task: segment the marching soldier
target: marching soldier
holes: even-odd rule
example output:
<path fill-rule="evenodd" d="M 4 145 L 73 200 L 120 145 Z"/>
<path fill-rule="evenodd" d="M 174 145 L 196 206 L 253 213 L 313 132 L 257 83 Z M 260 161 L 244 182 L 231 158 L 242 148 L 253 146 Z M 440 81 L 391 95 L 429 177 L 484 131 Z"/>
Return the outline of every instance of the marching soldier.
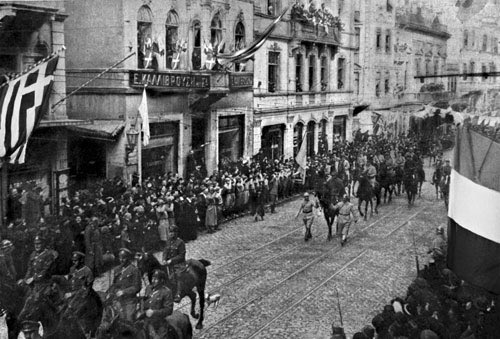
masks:
<path fill-rule="evenodd" d="M 349 231 L 351 225 L 353 220 L 357 224 L 358 218 L 354 206 L 350 201 L 349 195 L 344 195 L 343 201 L 338 203 L 335 208 L 339 210 L 338 222 L 338 226 L 337 231 L 342 235 L 341 240 L 341 246 L 345 245 Z"/>
<path fill-rule="evenodd" d="M 2 277 L 6 277 L 12 281 L 15 281 L 17 273 L 15 268 L 11 254 L 14 248 L 13 243 L 9 240 L 6 239 L 1 241 L 0 246 L 0 274 Z"/>
<path fill-rule="evenodd" d="M 67 277 L 70 283 L 70 292 L 65 294 L 65 298 L 68 299 L 74 296 L 80 292 L 86 293 L 93 285 L 94 277 L 89 267 L 84 264 L 85 260 L 85 254 L 76 250 L 72 255 L 72 261 L 73 265 L 70 269 L 70 273 Z"/>
<path fill-rule="evenodd" d="M 167 265 L 169 273 L 169 278 L 176 289 L 174 295 L 174 300 L 177 304 L 181 299 L 181 286 L 179 277 L 180 273 L 186 269 L 186 258 L 185 260 L 186 251 L 184 241 L 178 237 L 178 229 L 175 225 L 170 228 L 170 236 L 166 243 L 163 253 L 163 261 L 165 265 Z"/>
<path fill-rule="evenodd" d="M 114 298 L 120 303 L 121 307 L 120 317 L 131 322 L 133 321 L 133 315 L 135 311 L 137 302 L 137 294 L 141 288 L 141 276 L 138 268 L 135 267 L 131 262 L 132 252 L 124 247 L 119 252 L 119 256 L 120 266 L 115 271 L 113 283 L 108 294 L 109 296 Z"/>
<path fill-rule="evenodd" d="M 307 241 L 312 238 L 311 229 L 314 219 L 314 208 L 319 208 L 318 202 L 314 202 L 310 201 L 309 193 L 305 192 L 304 195 L 304 200 L 295 218 L 299 216 L 302 211 L 303 215 L 303 220 L 305 228 L 305 232 L 304 241 Z"/>
<path fill-rule="evenodd" d="M 27 271 L 24 279 L 21 280 L 17 283 L 29 285 L 33 283 L 34 287 L 33 291 L 40 291 L 50 285 L 51 273 L 50 271 L 54 263 L 56 258 L 53 251 L 46 249 L 43 239 L 39 236 L 36 236 L 34 240 L 34 245 L 35 249 L 30 256 Z"/>
<path fill-rule="evenodd" d="M 166 317 L 172 314 L 173 310 L 173 303 L 174 303 L 171 290 L 167 287 L 165 285 L 167 278 L 165 273 L 161 270 L 155 270 L 152 277 L 152 285 L 147 286 L 143 306 L 145 319 L 144 326 L 144 330 L 148 333 L 150 338 L 164 337 L 166 335 L 165 320 Z"/>

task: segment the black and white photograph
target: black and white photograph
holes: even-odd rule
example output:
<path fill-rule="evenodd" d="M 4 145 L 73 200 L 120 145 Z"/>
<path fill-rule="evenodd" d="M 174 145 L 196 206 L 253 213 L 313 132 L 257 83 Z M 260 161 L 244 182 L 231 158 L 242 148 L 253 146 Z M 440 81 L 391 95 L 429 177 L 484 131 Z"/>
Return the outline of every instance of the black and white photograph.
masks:
<path fill-rule="evenodd" d="M 0 0 L 0 339 L 500 339 L 500 0 Z"/>

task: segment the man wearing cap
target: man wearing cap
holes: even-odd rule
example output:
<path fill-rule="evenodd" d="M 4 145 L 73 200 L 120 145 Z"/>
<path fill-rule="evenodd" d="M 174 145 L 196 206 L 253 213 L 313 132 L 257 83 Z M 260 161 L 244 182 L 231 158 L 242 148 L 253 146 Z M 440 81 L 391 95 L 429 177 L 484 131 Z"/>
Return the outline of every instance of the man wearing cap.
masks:
<path fill-rule="evenodd" d="M 72 261 L 73 265 L 70 269 L 70 271 L 67 277 L 70 283 L 70 292 L 66 293 L 65 298 L 68 299 L 74 296 L 79 292 L 87 292 L 93 285 L 94 277 L 89 267 L 84 264 L 85 260 L 85 254 L 76 250 L 72 255 Z"/>
<path fill-rule="evenodd" d="M 22 322 L 22 326 L 21 331 L 23 332 L 24 336 L 25 339 L 42 339 L 42 337 L 39 332 L 40 328 L 40 323 L 33 321 L 27 320 Z"/>
<path fill-rule="evenodd" d="M 165 286 L 167 278 L 165 273 L 161 270 L 155 270 L 152 277 L 152 284 L 147 286 L 143 306 L 145 319 L 144 326 L 145 331 L 148 333 L 150 338 L 164 337 L 166 335 L 165 318 L 173 313 L 173 298 L 171 290 Z"/>
<path fill-rule="evenodd" d="M 5 277 L 12 281 L 15 281 L 17 273 L 15 268 L 11 254 L 14 248 L 13 243 L 9 240 L 6 239 L 1 241 L 0 246 L 0 276 Z"/>
<path fill-rule="evenodd" d="M 345 245 L 349 231 L 351 225 L 353 220 L 357 224 L 358 219 L 354 205 L 350 201 L 349 195 L 345 194 L 342 201 L 335 205 L 335 209 L 339 210 L 338 220 L 337 235 L 341 235 L 341 246 Z"/>
<path fill-rule="evenodd" d="M 186 258 L 185 260 L 186 251 L 184 241 L 178 237 L 178 229 L 175 225 L 170 228 L 170 236 L 166 243 L 163 253 L 163 261 L 165 265 L 167 265 L 169 273 L 169 277 L 172 283 L 172 286 L 176 286 L 176 291 L 174 291 L 174 302 L 180 302 L 181 298 L 180 296 L 181 290 L 179 275 L 186 269 Z"/>
<path fill-rule="evenodd" d="M 319 207 L 317 200 L 314 204 L 310 199 L 309 193 L 305 192 L 304 195 L 304 200 L 295 218 L 299 216 L 302 211 L 303 215 L 303 220 L 305 228 L 305 232 L 304 241 L 307 241 L 312 238 L 311 229 L 314 219 L 314 209 Z"/>
<path fill-rule="evenodd" d="M 370 158 L 368 161 L 366 170 L 366 174 L 372 187 L 375 188 L 376 179 L 375 179 L 377 174 L 377 170 L 373 163 L 373 160 Z"/>
<path fill-rule="evenodd" d="M 36 236 L 34 240 L 34 245 L 35 249 L 30 256 L 28 264 L 28 269 L 24 279 L 18 282 L 30 285 L 32 282 L 34 286 L 33 291 L 39 291 L 50 285 L 51 273 L 51 269 L 55 261 L 54 252 L 50 251 L 45 248 L 44 240 L 40 236 Z"/>
<path fill-rule="evenodd" d="M 120 266 L 115 271 L 113 283 L 108 292 L 109 297 L 111 297 L 120 302 L 121 308 L 120 316 L 121 318 L 132 322 L 137 302 L 137 294 L 141 288 L 141 276 L 138 268 L 131 263 L 132 252 L 126 248 L 120 248 L 119 255 Z"/>
<path fill-rule="evenodd" d="M 431 256 L 430 262 L 433 263 L 440 263 L 444 262 L 446 251 L 446 240 L 444 234 L 444 229 L 441 225 L 436 228 L 436 235 L 432 242 L 432 245 L 428 252 Z"/>

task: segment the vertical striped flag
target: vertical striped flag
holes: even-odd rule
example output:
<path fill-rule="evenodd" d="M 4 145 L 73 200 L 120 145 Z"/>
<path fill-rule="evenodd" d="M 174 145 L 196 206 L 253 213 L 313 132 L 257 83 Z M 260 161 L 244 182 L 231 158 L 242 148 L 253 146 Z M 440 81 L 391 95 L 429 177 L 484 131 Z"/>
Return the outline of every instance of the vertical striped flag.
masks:
<path fill-rule="evenodd" d="M 496 294 L 500 293 L 500 143 L 470 128 L 470 123 L 465 123 L 464 127 L 458 128 L 454 159 L 454 167 L 451 173 L 448 215 L 449 219 L 447 263 L 449 267 L 462 279 L 474 285 L 482 287 Z"/>
<path fill-rule="evenodd" d="M 29 137 L 40 121 L 48 109 L 50 96 L 54 80 L 53 74 L 57 66 L 59 57 L 56 53 L 40 62 L 23 74 L 11 80 L 0 87 L 0 158 L 14 164 L 21 164 L 25 162 L 26 150 Z"/>
<path fill-rule="evenodd" d="M 142 124 L 143 141 L 143 145 L 146 146 L 149 144 L 150 135 L 148 110 L 147 99 L 146 89 L 144 87 L 141 103 L 138 109 L 141 118 Z"/>

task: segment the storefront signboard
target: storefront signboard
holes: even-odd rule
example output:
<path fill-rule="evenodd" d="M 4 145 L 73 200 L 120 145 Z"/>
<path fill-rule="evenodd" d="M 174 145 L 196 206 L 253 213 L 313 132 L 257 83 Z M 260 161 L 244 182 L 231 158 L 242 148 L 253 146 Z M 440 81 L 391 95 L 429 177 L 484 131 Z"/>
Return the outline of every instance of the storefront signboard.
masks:
<path fill-rule="evenodd" d="M 253 75 L 251 74 L 230 74 L 230 88 L 234 89 L 247 88 L 252 88 L 253 86 Z"/>
<path fill-rule="evenodd" d="M 151 88 L 166 89 L 197 89 L 206 90 L 210 89 L 210 76 L 208 75 L 189 73 L 156 72 L 146 71 L 138 71 L 132 70 L 129 75 L 130 87 L 142 87 L 146 85 Z"/>

